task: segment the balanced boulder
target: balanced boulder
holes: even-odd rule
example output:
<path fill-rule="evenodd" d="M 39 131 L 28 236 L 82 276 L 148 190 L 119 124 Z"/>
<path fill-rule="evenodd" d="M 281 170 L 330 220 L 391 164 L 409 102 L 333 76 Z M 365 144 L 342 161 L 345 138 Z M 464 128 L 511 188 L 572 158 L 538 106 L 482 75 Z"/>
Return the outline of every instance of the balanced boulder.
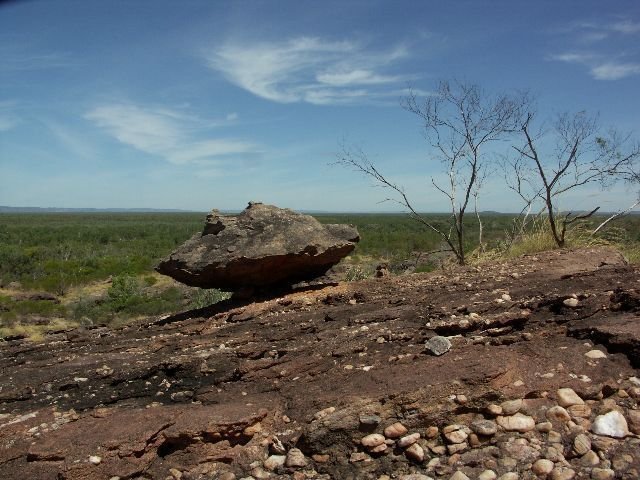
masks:
<path fill-rule="evenodd" d="M 359 236 L 355 226 L 335 224 L 323 225 L 311 216 L 265 204 L 252 202 L 238 215 L 223 215 L 215 209 L 207 217 L 203 232 L 195 235 L 156 266 L 157 271 L 188 285 L 204 288 L 218 288 L 230 290 L 285 285 L 311 280 L 324 274 L 354 249 Z"/>

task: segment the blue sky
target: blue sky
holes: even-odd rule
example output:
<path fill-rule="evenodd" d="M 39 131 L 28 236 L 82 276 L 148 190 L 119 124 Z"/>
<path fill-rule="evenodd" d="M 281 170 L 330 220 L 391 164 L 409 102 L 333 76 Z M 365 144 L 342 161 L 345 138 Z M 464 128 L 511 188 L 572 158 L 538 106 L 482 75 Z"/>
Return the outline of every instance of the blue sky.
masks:
<path fill-rule="evenodd" d="M 405 187 L 419 210 L 446 211 L 446 199 L 430 188 L 431 177 L 441 176 L 441 165 L 431 157 L 416 118 L 398 105 L 408 88 L 428 95 L 438 79 L 458 78 L 474 82 L 493 92 L 528 88 L 537 97 L 540 115 L 550 117 L 563 111 L 600 112 L 601 122 L 640 137 L 640 6 L 636 1 L 366 1 L 69 1 L 11 1 L 0 6 L 0 205 L 56 207 L 144 207 L 201 210 L 242 208 L 251 199 L 293 208 L 338 211 L 395 210 L 395 205 L 377 203 L 388 195 L 356 173 L 331 165 L 343 139 L 362 148 L 384 173 Z M 603 193 L 592 187 L 564 199 L 566 209 L 599 205 L 607 211 L 631 204 L 635 193 L 622 186 Z M 485 186 L 479 208 L 511 212 L 520 209 L 496 173 Z"/>

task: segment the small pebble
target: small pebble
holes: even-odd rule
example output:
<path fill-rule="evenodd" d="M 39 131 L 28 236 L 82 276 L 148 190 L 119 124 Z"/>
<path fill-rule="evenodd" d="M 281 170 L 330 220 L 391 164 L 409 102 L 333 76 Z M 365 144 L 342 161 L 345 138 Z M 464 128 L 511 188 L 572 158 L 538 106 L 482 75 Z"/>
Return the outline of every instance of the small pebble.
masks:
<path fill-rule="evenodd" d="M 591 448 L 591 440 L 584 434 L 580 434 L 575 437 L 573 444 L 573 450 L 577 455 L 581 456 L 587 453 Z"/>
<path fill-rule="evenodd" d="M 485 470 L 478 475 L 478 480 L 494 480 L 497 478 L 497 474 L 492 470 Z"/>
<path fill-rule="evenodd" d="M 425 350 L 432 354 L 436 356 L 440 356 L 447 352 L 451 349 L 451 343 L 446 337 L 438 336 L 434 336 L 425 342 Z"/>
<path fill-rule="evenodd" d="M 502 409 L 502 415 L 512 415 L 520 411 L 523 405 L 522 399 L 517 399 L 515 400 L 505 401 L 500 405 Z"/>
<path fill-rule="evenodd" d="M 538 459 L 532 466 L 532 470 L 536 475 L 543 476 L 548 475 L 554 468 L 554 464 L 551 460 L 545 459 Z"/>
<path fill-rule="evenodd" d="M 284 465 L 286 460 L 286 455 L 271 455 L 265 460 L 263 464 L 266 469 L 273 471 L 280 467 Z"/>
<path fill-rule="evenodd" d="M 397 422 L 389 426 L 384 429 L 384 435 L 388 438 L 394 439 L 399 438 L 405 435 L 408 431 L 406 427 L 399 422 Z"/>
<path fill-rule="evenodd" d="M 302 451 L 296 448 L 291 448 L 286 456 L 285 465 L 288 467 L 306 467 L 308 463 Z"/>
<path fill-rule="evenodd" d="M 462 472 L 463 471 L 458 470 L 451 476 L 449 480 L 470 480 L 468 476 Z"/>
<path fill-rule="evenodd" d="M 374 433 L 366 436 L 361 439 L 361 444 L 368 448 L 372 448 L 385 443 L 385 438 L 383 435 Z"/>
<path fill-rule="evenodd" d="M 102 462 L 102 458 L 99 456 L 91 455 L 93 456 L 89 456 L 89 463 L 93 464 L 94 465 L 98 465 Z"/>
<path fill-rule="evenodd" d="M 497 432 L 497 425 L 494 421 L 488 420 L 479 420 L 471 423 L 471 428 L 476 434 L 488 436 L 493 435 Z"/>
<path fill-rule="evenodd" d="M 569 468 L 565 467 L 555 467 L 551 472 L 549 478 L 552 480 L 571 480 L 576 476 L 575 471 Z"/>
<path fill-rule="evenodd" d="M 577 395 L 573 389 L 569 388 L 560 388 L 557 392 L 557 398 L 558 404 L 562 407 L 568 407 L 574 405 L 581 405 L 585 402 Z"/>
<path fill-rule="evenodd" d="M 614 470 L 610 469 L 596 468 L 592 468 L 591 478 L 594 480 L 611 480 L 615 478 L 615 474 Z"/>
<path fill-rule="evenodd" d="M 410 459 L 421 464 L 424 460 L 425 456 L 423 448 L 417 443 L 414 443 L 408 447 L 405 451 L 405 455 Z"/>
<path fill-rule="evenodd" d="M 584 355 L 589 358 L 594 359 L 600 359 L 608 357 L 605 353 L 600 350 L 595 349 L 587 352 Z"/>
<path fill-rule="evenodd" d="M 397 445 L 401 448 L 405 448 L 415 443 L 419 440 L 420 436 L 420 433 L 414 433 L 409 435 L 408 435 L 401 438 L 397 441 Z"/>
<path fill-rule="evenodd" d="M 497 423 L 503 428 L 508 431 L 515 431 L 523 433 L 535 429 L 535 422 L 533 418 L 519 413 L 511 416 L 497 416 Z"/>
<path fill-rule="evenodd" d="M 564 423 L 570 421 L 571 418 L 567 410 L 560 406 L 555 406 L 548 409 L 546 413 L 546 417 L 549 421 L 554 422 Z"/>

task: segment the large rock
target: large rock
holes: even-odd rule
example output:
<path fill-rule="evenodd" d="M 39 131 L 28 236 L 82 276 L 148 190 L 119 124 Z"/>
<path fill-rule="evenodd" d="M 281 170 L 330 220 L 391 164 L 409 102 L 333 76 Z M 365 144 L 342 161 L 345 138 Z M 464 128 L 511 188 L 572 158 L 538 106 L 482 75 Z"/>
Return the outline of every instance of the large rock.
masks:
<path fill-rule="evenodd" d="M 230 290 L 281 285 L 289 285 L 321 276 L 355 248 L 359 235 L 355 227 L 347 225 L 323 225 L 311 216 L 265 204 L 251 202 L 248 207 L 237 216 L 222 215 L 215 209 L 207 217 L 203 232 L 195 235 L 176 250 L 156 267 L 157 271 L 188 285 L 204 288 L 220 288 Z"/>

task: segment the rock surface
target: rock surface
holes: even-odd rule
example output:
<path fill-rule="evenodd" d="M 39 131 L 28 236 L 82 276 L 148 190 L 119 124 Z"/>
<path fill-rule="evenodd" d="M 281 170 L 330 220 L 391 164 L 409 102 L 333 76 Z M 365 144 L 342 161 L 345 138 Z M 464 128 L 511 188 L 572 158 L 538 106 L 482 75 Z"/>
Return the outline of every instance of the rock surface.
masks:
<path fill-rule="evenodd" d="M 545 252 L 504 262 L 423 274 L 386 277 L 299 292 L 254 303 L 228 300 L 210 308 L 112 329 L 104 328 L 50 332 L 39 344 L 18 340 L 0 342 L 0 479 L 60 480 L 159 480 L 303 479 L 330 480 L 449 479 L 455 475 L 472 479 L 535 480 L 537 471 L 551 479 L 640 479 L 640 439 L 633 430 L 638 426 L 640 374 L 636 347 L 640 332 L 638 297 L 640 272 L 606 249 Z M 620 438 L 596 433 L 599 417 L 615 411 L 625 418 L 631 432 Z M 437 335 L 448 337 L 453 346 L 447 355 L 435 356 L 424 350 L 425 341 Z M 571 396 L 570 389 L 585 403 L 559 407 L 560 396 Z M 575 293 L 580 299 L 580 308 L 566 308 L 562 301 Z M 606 358 L 592 359 L 584 354 L 595 349 L 606 351 Z M 516 301 L 495 302 L 506 291 Z M 369 447 L 361 440 L 372 434 Z"/>
<path fill-rule="evenodd" d="M 214 209 L 208 216 L 203 232 L 195 235 L 176 250 L 156 267 L 157 271 L 188 285 L 204 288 L 218 288 L 230 290 L 245 288 L 291 285 L 298 282 L 311 280 L 324 274 L 354 249 L 359 236 L 355 227 L 344 225 L 323 225 L 311 216 L 265 204 L 253 202 L 237 216 L 222 215 Z"/>

